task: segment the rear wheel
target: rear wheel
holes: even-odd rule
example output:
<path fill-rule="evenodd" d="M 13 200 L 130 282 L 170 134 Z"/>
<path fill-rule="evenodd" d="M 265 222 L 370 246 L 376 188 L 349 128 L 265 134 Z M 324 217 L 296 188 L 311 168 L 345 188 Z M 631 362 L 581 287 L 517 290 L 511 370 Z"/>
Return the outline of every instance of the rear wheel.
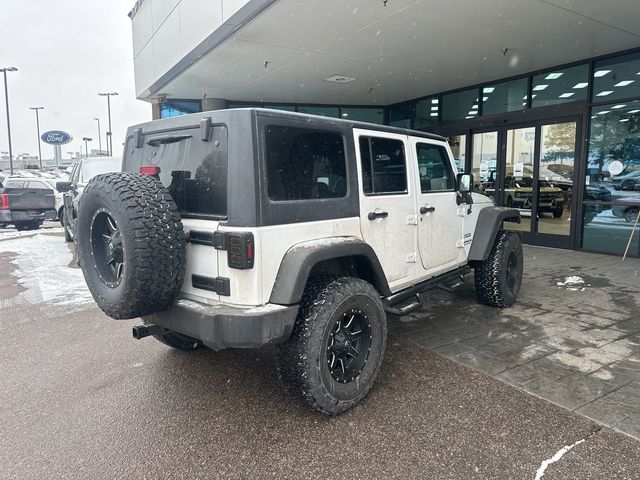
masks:
<path fill-rule="evenodd" d="M 563 204 L 560 204 L 552 210 L 552 214 L 554 218 L 561 218 L 564 210 Z"/>
<path fill-rule="evenodd" d="M 497 234 L 491 253 L 488 258 L 475 267 L 475 289 L 479 300 L 488 305 L 502 308 L 510 306 L 515 302 L 521 286 L 523 267 L 523 253 L 520 238 L 516 232 L 502 231 Z"/>
<path fill-rule="evenodd" d="M 624 218 L 627 223 L 635 223 L 636 220 L 638 216 L 639 210 L 638 208 L 633 207 L 628 209 L 624 212 Z"/>
<path fill-rule="evenodd" d="M 277 361 L 278 377 L 286 390 L 302 399 L 313 408 L 330 415 L 337 415 L 353 407 L 365 397 L 376 380 L 385 352 L 387 331 L 385 314 L 379 294 L 372 285 L 358 278 L 344 277 L 332 279 L 318 279 L 310 281 L 305 290 L 294 329 L 290 339 L 279 347 Z"/>
<path fill-rule="evenodd" d="M 15 224 L 16 229 L 19 231 L 35 230 L 39 228 L 41 224 L 41 222 L 35 221 L 29 221 L 25 222 L 20 222 Z"/>
<path fill-rule="evenodd" d="M 186 351 L 195 350 L 203 346 L 202 342 L 200 340 L 175 332 L 171 332 L 160 335 L 154 335 L 154 339 L 155 338 L 162 343 L 176 349 Z"/>

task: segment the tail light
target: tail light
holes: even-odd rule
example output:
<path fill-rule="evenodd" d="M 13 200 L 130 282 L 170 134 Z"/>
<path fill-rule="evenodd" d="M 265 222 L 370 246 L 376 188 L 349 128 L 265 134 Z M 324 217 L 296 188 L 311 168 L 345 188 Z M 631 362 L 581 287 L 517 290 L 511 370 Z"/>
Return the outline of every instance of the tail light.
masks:
<path fill-rule="evenodd" d="M 0 210 L 5 209 L 9 209 L 9 198 L 8 194 L 0 194 Z"/>
<path fill-rule="evenodd" d="M 251 269 L 254 265 L 254 238 L 252 233 L 248 232 L 224 232 L 227 237 L 228 261 L 228 266 L 232 268 L 241 269 Z"/>
<path fill-rule="evenodd" d="M 159 166 L 153 165 L 148 165 L 146 166 L 141 166 L 139 169 L 139 173 L 144 175 L 148 175 L 157 176 L 160 174 L 161 170 Z"/>

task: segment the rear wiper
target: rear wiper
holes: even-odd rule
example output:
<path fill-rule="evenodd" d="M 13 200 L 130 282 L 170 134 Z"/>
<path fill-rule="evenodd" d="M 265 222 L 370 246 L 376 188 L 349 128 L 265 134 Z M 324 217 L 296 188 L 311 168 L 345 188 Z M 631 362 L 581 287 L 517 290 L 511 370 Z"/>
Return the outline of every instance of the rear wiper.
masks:
<path fill-rule="evenodd" d="M 146 143 L 151 146 L 157 146 L 161 144 L 166 144 L 175 143 L 192 137 L 192 135 L 188 135 L 167 135 L 151 137 Z"/>

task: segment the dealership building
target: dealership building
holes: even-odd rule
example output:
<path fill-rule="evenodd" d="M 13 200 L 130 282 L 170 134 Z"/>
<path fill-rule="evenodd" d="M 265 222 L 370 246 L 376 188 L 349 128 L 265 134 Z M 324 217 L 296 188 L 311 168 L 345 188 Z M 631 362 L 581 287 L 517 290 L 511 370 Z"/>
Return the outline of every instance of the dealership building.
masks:
<path fill-rule="evenodd" d="M 627 246 L 640 206 L 640 6 L 639 0 L 454 0 L 446 2 L 435 0 L 138 0 L 131 12 L 137 97 L 152 103 L 154 119 L 217 109 L 258 106 L 416 129 L 441 134 L 449 139 L 458 169 L 474 173 L 475 189 L 493 197 L 497 204 L 520 208 L 524 220 L 517 227 L 526 243 L 620 255 Z M 640 235 L 636 229 L 628 255 L 640 256 Z"/>

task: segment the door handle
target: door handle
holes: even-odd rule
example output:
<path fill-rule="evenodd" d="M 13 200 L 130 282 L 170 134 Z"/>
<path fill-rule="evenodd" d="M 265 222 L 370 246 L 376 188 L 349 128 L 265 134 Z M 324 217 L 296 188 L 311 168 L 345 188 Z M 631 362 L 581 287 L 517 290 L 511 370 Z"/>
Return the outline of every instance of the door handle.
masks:
<path fill-rule="evenodd" d="M 388 217 L 388 212 L 384 211 L 382 212 L 369 212 L 368 215 L 368 219 L 370 220 L 374 220 L 380 218 L 384 218 Z"/>
<path fill-rule="evenodd" d="M 422 214 L 431 213 L 435 211 L 435 207 L 429 207 L 421 206 L 419 212 L 420 210 L 420 214 Z"/>

